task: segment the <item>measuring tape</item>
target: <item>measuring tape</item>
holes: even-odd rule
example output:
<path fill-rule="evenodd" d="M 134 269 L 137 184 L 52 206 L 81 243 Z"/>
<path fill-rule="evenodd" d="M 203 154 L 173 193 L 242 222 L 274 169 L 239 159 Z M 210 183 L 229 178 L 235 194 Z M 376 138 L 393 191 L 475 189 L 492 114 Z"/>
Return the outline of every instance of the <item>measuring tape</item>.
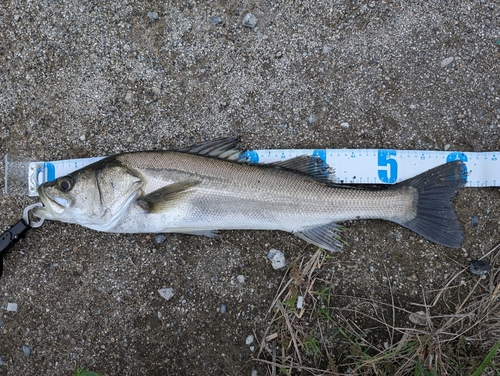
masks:
<path fill-rule="evenodd" d="M 462 160 L 467 166 L 467 182 L 466 187 L 492 187 L 500 185 L 500 152 L 460 152 L 376 149 L 279 149 L 277 150 L 249 150 L 241 153 L 240 160 L 253 163 L 264 164 L 281 161 L 300 156 L 309 155 L 321 158 L 325 164 L 335 171 L 335 175 L 332 179 L 333 183 L 346 184 L 393 184 L 415 176 L 439 165 L 456 160 Z M 37 187 L 42 184 L 75 171 L 99 160 L 105 157 L 88 158 L 42 162 L 28 162 L 27 189 L 23 189 L 30 196 L 38 196 Z M 5 193 L 9 195 L 8 186 L 9 170 L 8 159 L 6 155 L 5 172 Z"/>
<path fill-rule="evenodd" d="M 370 149 L 291 149 L 289 150 L 264 150 L 246 151 L 242 155 L 247 160 L 254 163 L 270 163 L 303 155 L 310 155 L 319 157 L 331 168 L 335 171 L 335 176 L 332 180 L 337 183 L 356 184 L 393 184 L 410 178 L 445 163 L 461 159 L 467 166 L 467 187 L 488 187 L 500 185 L 500 152 L 458 152 L 410 150 Z"/>

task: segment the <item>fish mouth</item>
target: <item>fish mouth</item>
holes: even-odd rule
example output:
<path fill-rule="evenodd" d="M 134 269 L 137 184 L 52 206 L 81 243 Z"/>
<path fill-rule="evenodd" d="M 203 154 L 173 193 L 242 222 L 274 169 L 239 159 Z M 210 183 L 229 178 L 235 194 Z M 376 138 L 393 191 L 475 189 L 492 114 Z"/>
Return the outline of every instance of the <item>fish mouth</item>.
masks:
<path fill-rule="evenodd" d="M 41 218 L 49 219 L 61 214 L 66 208 L 66 200 L 60 198 L 50 194 L 51 193 L 47 192 L 40 186 L 38 189 L 38 193 L 44 207 L 35 208 L 33 211 L 33 214 Z"/>

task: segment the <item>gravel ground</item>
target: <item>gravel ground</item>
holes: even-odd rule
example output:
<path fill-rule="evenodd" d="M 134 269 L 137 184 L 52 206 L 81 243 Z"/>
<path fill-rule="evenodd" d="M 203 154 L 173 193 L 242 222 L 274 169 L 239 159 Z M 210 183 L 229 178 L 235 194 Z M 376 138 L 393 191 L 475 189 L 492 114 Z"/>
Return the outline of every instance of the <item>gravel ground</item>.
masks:
<path fill-rule="evenodd" d="M 0 3 L 0 154 L 10 153 L 41 160 L 87 157 L 137 150 L 171 148 L 223 136 L 242 135 L 244 147 L 261 148 L 386 148 L 479 151 L 500 149 L 500 15 L 497 1 L 293 1 L 94 1 L 5 0 Z M 250 374 L 253 367 L 263 376 L 266 370 L 248 361 L 253 353 L 246 340 L 250 334 L 261 332 L 268 324 L 263 320 L 284 272 L 273 270 L 265 255 L 274 247 L 291 258 L 315 248 L 285 232 L 222 232 L 216 239 L 172 234 L 159 244 L 153 235 L 101 234 L 78 226 L 48 222 L 32 232 L 6 258 L 4 276 L 0 283 L 0 375 L 71 375 L 75 362 L 108 375 L 189 375 Z M 456 207 L 468 236 L 462 250 L 453 250 L 433 244 L 394 224 L 378 221 L 349 222 L 344 253 L 336 255 L 329 278 L 336 292 L 388 301 L 387 277 L 391 282 L 399 302 L 417 301 L 422 290 L 439 287 L 450 274 L 499 243 L 499 189 L 463 189 L 456 198 Z M 24 207 L 35 200 L 19 196 L 2 196 L 0 220 L 2 227 L 17 222 Z M 175 295 L 166 301 L 157 291 L 171 287 Z M 7 311 L 7 303 L 17 303 L 17 311 Z"/>

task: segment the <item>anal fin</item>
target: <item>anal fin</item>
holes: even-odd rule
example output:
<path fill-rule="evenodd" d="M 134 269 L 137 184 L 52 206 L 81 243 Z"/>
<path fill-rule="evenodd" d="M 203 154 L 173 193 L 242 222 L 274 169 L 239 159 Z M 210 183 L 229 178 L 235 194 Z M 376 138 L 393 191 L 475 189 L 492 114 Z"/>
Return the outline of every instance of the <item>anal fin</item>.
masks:
<path fill-rule="evenodd" d="M 194 180 L 186 180 L 184 181 L 180 181 L 166 186 L 152 192 L 138 199 L 137 202 L 139 206 L 148 212 L 153 213 L 161 212 L 171 207 L 174 202 L 182 198 L 189 193 L 189 189 L 194 187 L 200 183 L 200 181 Z"/>
<path fill-rule="evenodd" d="M 340 252 L 343 244 L 340 238 L 339 233 L 341 230 L 340 226 L 334 222 L 327 224 L 308 228 L 294 233 L 298 237 L 308 242 L 326 250 Z"/>

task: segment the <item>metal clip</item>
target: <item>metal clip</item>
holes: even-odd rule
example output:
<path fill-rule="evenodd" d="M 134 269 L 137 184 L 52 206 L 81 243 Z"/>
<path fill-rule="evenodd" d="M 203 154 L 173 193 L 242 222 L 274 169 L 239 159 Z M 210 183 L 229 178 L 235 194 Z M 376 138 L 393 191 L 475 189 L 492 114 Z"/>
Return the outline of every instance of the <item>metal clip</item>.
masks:
<path fill-rule="evenodd" d="M 35 228 L 39 227 L 43 224 L 44 220 L 45 219 L 40 219 L 36 222 L 29 220 L 28 213 L 29 215 L 29 211 L 36 207 L 40 207 L 44 205 L 41 203 L 36 203 L 26 207 L 23 212 L 23 219 L 30 227 Z"/>
<path fill-rule="evenodd" d="M 5 232 L 0 236 L 0 278 L 3 272 L 3 257 L 13 245 L 19 241 L 25 234 L 29 229 L 36 227 L 40 227 L 44 221 L 44 219 L 34 222 L 29 219 L 29 211 L 34 208 L 43 205 L 40 203 L 36 203 L 25 208 L 23 212 L 23 216 L 14 226 L 9 226 Z"/>

